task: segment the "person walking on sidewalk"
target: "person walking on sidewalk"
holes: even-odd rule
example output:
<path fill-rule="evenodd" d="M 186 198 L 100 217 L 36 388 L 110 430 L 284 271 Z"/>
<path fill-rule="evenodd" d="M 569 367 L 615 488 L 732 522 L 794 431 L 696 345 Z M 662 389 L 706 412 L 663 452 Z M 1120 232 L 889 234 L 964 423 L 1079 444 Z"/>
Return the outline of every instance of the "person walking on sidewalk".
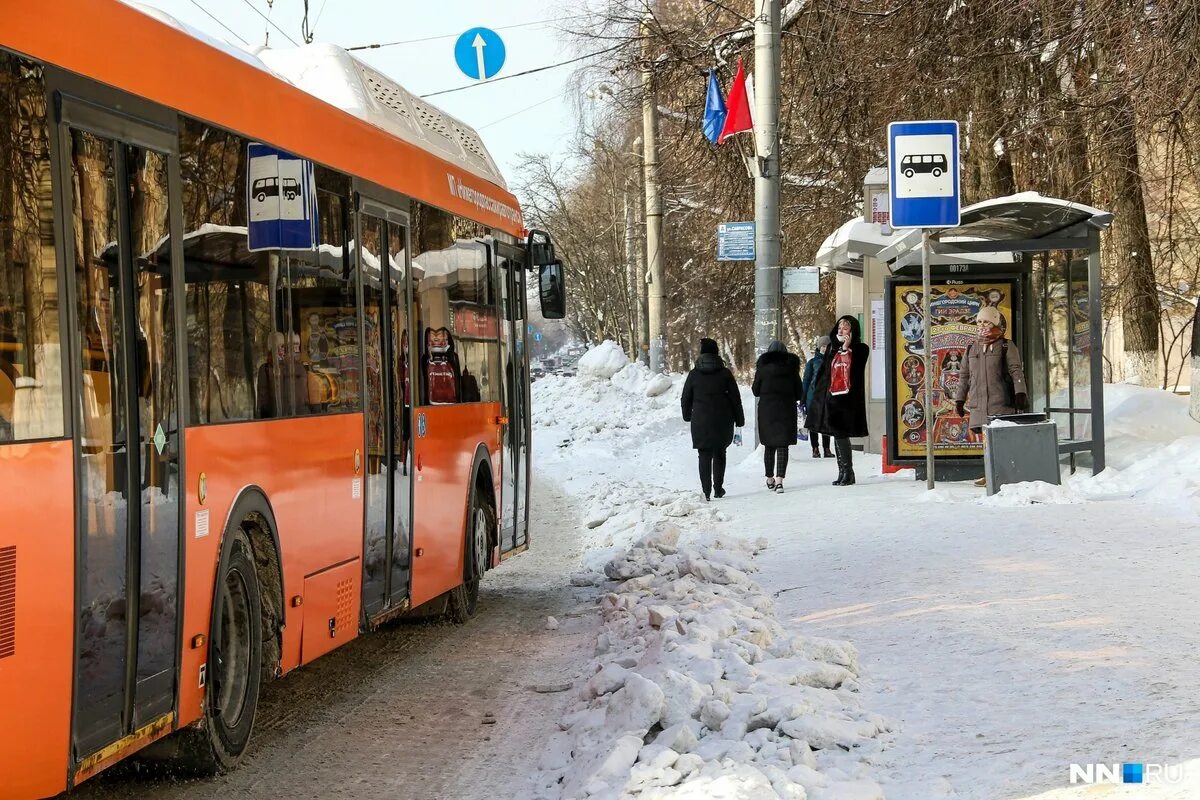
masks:
<path fill-rule="evenodd" d="M 727 449 L 733 441 L 735 425 L 742 428 L 745 422 L 740 394 L 735 378 L 718 354 L 717 342 L 704 337 L 700 342 L 700 354 L 685 381 L 681 401 L 683 419 L 690 423 L 693 448 L 697 450 L 701 485 L 706 501 L 713 493 L 718 498 L 725 496 L 724 483 Z"/>
<path fill-rule="evenodd" d="M 813 357 L 809 359 L 806 365 L 802 381 L 805 393 L 805 405 L 808 415 L 806 427 L 811 445 L 813 458 L 822 458 L 822 452 L 817 439 L 823 447 L 823 454 L 825 458 L 833 458 L 834 454 L 830 449 L 830 436 L 826 434 L 820 434 L 813 428 L 812 423 L 811 411 L 814 403 L 814 391 L 817 377 L 824 361 L 824 354 L 830 343 L 830 336 L 822 335 L 817 341 Z"/>
<path fill-rule="evenodd" d="M 813 405 L 809 413 L 810 426 L 818 432 L 833 436 L 839 473 L 833 485 L 846 486 L 855 484 L 850 439 L 868 436 L 865 390 L 865 367 L 870 354 L 868 345 L 861 341 L 859 321 L 853 316 L 843 316 L 837 322 L 830 335 L 831 342 L 825 351 L 824 360 L 815 382 Z"/>
<path fill-rule="evenodd" d="M 955 395 L 955 411 L 961 419 L 969 412 L 969 428 L 979 433 L 991 417 L 1012 414 L 1028 407 L 1027 388 L 1020 351 L 1005 338 L 998 309 L 987 305 L 976 314 L 977 339 L 968 346 L 960 374 L 960 380 Z M 986 478 L 981 478 L 974 482 L 976 486 L 986 486 Z"/>
<path fill-rule="evenodd" d="M 766 483 L 768 490 L 782 493 L 789 455 L 789 446 L 797 441 L 797 404 L 804 399 L 799 357 L 787 351 L 785 345 L 779 341 L 773 341 L 756 362 L 752 391 L 757 399 L 757 426 L 758 436 L 764 448 Z"/>

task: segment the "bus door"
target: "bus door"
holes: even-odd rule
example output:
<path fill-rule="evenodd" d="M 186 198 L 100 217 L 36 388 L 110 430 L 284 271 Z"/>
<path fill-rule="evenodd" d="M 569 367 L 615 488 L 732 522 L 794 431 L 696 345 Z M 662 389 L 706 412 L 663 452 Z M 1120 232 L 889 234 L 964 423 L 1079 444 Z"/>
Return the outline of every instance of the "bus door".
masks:
<path fill-rule="evenodd" d="M 77 519 L 76 597 L 77 619 L 73 709 L 73 755 L 77 762 L 123 738 L 168 723 L 175 709 L 181 562 L 181 465 L 183 440 L 178 402 L 180 353 L 174 284 L 182 279 L 179 177 L 174 131 L 138 124 L 127 116 L 113 117 L 93 106 L 63 98 L 57 131 L 61 198 L 67 221 L 65 244 L 70 274 L 71 340 Z"/>
<path fill-rule="evenodd" d="M 527 544 L 527 511 L 529 491 L 529 422 L 530 412 L 528 386 L 527 322 L 525 290 L 526 255 L 524 250 L 504 243 L 496 243 L 501 267 L 499 276 L 506 322 L 501 326 L 505 414 L 507 421 L 502 432 L 503 444 L 501 486 L 501 553 L 508 552 Z"/>
<path fill-rule="evenodd" d="M 408 254 L 408 214 L 362 199 L 358 223 L 357 254 L 362 285 L 366 400 L 365 506 L 363 605 L 368 619 L 402 605 L 410 597 L 412 526 L 412 410 L 411 355 L 414 351 L 410 331 L 411 301 Z"/>

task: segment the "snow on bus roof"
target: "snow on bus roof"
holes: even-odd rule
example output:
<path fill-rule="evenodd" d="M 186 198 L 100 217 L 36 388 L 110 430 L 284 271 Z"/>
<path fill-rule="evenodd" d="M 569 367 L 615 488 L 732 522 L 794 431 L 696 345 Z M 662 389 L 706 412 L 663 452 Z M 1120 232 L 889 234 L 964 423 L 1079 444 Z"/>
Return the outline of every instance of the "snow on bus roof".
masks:
<path fill-rule="evenodd" d="M 324 42 L 292 48 L 259 48 L 249 51 L 219 40 L 180 21 L 159 9 L 131 0 L 122 0 L 125 4 L 226 54 L 272 75 L 327 103 L 496 185 L 507 190 L 507 183 L 476 131 L 461 121 L 409 92 L 394 80 L 362 62 L 340 47 Z"/>

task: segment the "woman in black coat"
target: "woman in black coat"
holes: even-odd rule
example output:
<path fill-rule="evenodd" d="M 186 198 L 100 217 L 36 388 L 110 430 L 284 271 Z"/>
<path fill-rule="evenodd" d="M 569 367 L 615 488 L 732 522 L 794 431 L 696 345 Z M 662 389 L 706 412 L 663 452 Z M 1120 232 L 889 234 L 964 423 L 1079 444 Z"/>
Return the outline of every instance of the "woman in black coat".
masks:
<path fill-rule="evenodd" d="M 865 370 L 870 348 L 861 340 L 860 325 L 853 316 L 843 316 L 838 321 L 830 335 L 831 342 L 827 350 L 813 390 L 813 405 L 809 410 L 809 427 L 834 438 L 839 475 L 834 485 L 851 485 L 855 483 L 850 438 L 868 436 L 865 390 Z"/>
<path fill-rule="evenodd" d="M 764 460 L 767 489 L 782 493 L 789 453 L 788 447 L 797 441 L 797 404 L 805 398 L 800 371 L 801 363 L 797 356 L 788 352 L 781 341 L 773 341 L 766 352 L 757 360 L 752 392 L 758 398 L 757 411 L 758 437 L 764 447 Z"/>
<path fill-rule="evenodd" d="M 717 343 L 711 339 L 705 338 L 700 340 L 700 354 L 696 361 L 695 368 L 689 372 L 684 385 L 681 402 L 683 419 L 690 423 L 693 448 L 698 451 L 700 479 L 706 501 L 714 492 L 718 499 L 726 495 L 723 486 L 726 463 L 726 449 L 732 443 L 735 425 L 741 428 L 745 423 L 740 393 L 735 379 L 718 354 Z"/>

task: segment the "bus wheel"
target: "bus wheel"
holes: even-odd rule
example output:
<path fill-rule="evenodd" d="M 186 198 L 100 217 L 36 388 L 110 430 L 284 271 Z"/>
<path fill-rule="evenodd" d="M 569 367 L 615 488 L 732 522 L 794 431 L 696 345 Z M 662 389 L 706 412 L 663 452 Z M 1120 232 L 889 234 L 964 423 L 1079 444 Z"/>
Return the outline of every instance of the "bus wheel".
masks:
<path fill-rule="evenodd" d="M 262 674 L 262 614 L 260 590 L 250 541 L 240 526 L 231 532 L 232 541 L 228 559 L 222 566 L 216 589 L 214 622 L 210 637 L 205 713 L 201 727 L 190 731 L 192 740 L 185 750 L 184 765 L 201 774 L 219 774 L 236 766 L 246 748 L 254 721 Z"/>
<path fill-rule="evenodd" d="M 450 620 L 459 624 L 465 623 L 477 613 L 480 581 L 487 567 L 490 534 L 494 527 L 494 512 L 490 506 L 479 497 L 479 493 L 476 488 L 472 493 L 468 532 L 466 543 L 467 547 L 464 559 L 464 583 L 449 592 L 447 615 Z"/>

